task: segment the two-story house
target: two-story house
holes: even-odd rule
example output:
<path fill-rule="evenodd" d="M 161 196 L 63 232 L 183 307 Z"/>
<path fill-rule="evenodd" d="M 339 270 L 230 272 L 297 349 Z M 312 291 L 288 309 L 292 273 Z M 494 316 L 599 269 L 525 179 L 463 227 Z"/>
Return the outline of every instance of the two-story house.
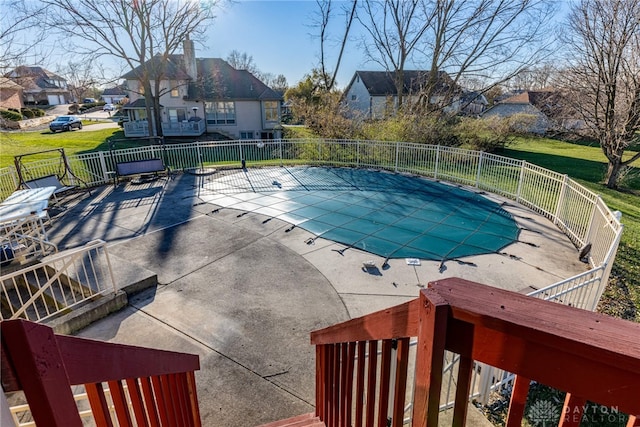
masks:
<path fill-rule="evenodd" d="M 232 67 L 224 60 L 217 58 L 196 58 L 193 42 L 187 38 L 184 43 L 183 54 L 170 55 L 166 63 L 161 68 L 149 63 L 147 69 L 163 69 L 160 85 L 161 89 L 160 104 L 163 136 L 197 136 L 206 133 L 218 134 L 231 139 L 268 139 L 274 137 L 274 129 L 280 122 L 280 102 L 282 97 L 246 70 L 238 70 Z M 141 71 L 140 67 L 124 75 L 127 97 L 131 101 L 122 108 L 129 121 L 124 124 L 125 136 L 129 137 L 142 136 L 149 136 L 144 91 L 138 77 Z M 158 56 L 150 61 L 161 61 Z"/>
<path fill-rule="evenodd" d="M 19 66 L 4 76 L 21 86 L 25 105 L 56 105 L 69 103 L 72 97 L 68 87 L 66 79 L 41 67 L 35 66 L 31 67 L 27 66 Z"/>
<path fill-rule="evenodd" d="M 358 114 L 368 119 L 381 119 L 396 112 L 398 99 L 394 73 L 386 71 L 356 71 L 345 91 L 343 97 L 343 103 L 353 115 Z M 458 108 L 459 101 L 458 97 L 461 92 L 446 72 L 439 72 L 436 81 L 435 86 L 431 91 L 430 104 L 439 104 L 446 110 Z M 404 70 L 403 75 L 403 85 L 402 92 L 404 105 L 418 102 L 421 96 L 425 94 L 429 76 L 429 71 L 417 70 Z"/>

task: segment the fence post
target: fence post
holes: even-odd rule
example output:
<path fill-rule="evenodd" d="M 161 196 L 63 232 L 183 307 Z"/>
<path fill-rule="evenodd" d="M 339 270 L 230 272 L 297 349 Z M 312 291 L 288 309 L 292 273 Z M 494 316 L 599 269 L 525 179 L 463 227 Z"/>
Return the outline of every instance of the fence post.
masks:
<path fill-rule="evenodd" d="M 356 141 L 356 167 L 360 167 L 360 140 Z"/>
<path fill-rule="evenodd" d="M 102 173 L 103 181 L 108 182 L 110 178 L 107 172 L 106 160 L 105 159 L 104 151 L 100 151 L 98 152 L 99 156 L 99 162 Z"/>
<path fill-rule="evenodd" d="M 395 164 L 395 173 L 398 173 L 399 152 L 399 148 L 400 142 L 396 142 L 396 147 Z"/>
<path fill-rule="evenodd" d="M 282 139 L 280 139 L 278 140 L 279 148 L 280 166 L 281 167 L 283 167 L 283 154 L 282 143 Z"/>
<path fill-rule="evenodd" d="M 555 215 L 554 216 L 554 224 L 558 225 L 560 214 L 561 209 L 564 205 L 564 201 L 566 196 L 566 191 L 568 179 L 569 179 L 567 174 L 565 174 L 563 178 L 562 187 L 561 185 L 560 193 L 558 197 Z"/>
<path fill-rule="evenodd" d="M 526 166 L 527 162 L 523 160 L 521 164 L 520 173 L 517 190 L 516 196 L 516 200 L 519 204 L 521 199 L 521 194 L 523 183 Z"/>
<path fill-rule="evenodd" d="M 434 179 L 438 179 L 439 158 L 440 156 L 440 146 L 439 143 L 436 147 L 436 156 L 434 174 Z"/>
<path fill-rule="evenodd" d="M 475 187 L 479 189 L 479 185 L 481 176 L 481 172 L 483 157 L 484 152 L 482 151 L 480 151 L 478 162 L 476 180 Z"/>

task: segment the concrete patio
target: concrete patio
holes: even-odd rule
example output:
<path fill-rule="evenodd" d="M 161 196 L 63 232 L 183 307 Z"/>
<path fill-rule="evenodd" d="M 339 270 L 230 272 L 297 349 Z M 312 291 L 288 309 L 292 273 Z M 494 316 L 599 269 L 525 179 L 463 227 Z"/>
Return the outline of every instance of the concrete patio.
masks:
<path fill-rule="evenodd" d="M 311 234 L 280 220 L 224 208 L 202 201 L 204 184 L 227 172 L 219 171 L 211 175 L 181 174 L 141 184 L 128 183 L 97 188 L 89 195 L 68 198 L 55 217 L 48 236 L 62 249 L 74 247 L 95 239 L 108 241 L 112 266 L 133 265 L 157 274 L 158 284 L 131 297 L 126 308 L 83 329 L 76 335 L 109 341 L 199 354 L 202 368 L 196 375 L 203 426 L 249 426 L 314 411 L 314 349 L 309 343 L 310 331 L 414 299 L 429 281 L 455 276 L 518 292 L 526 292 L 543 287 L 586 270 L 573 245 L 551 222 L 514 202 L 488 195 L 511 213 L 522 230 L 518 241 L 499 253 L 441 262 L 423 260 L 419 266 L 409 266 L 404 259 L 393 259 L 383 268 L 384 259 L 355 249 L 320 238 L 308 245 Z M 363 262 L 374 261 L 376 269 L 363 269 Z"/>

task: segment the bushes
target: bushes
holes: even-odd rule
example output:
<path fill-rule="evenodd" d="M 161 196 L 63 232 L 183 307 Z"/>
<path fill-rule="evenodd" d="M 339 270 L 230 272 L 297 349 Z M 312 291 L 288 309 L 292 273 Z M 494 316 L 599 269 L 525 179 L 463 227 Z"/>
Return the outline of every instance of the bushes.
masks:
<path fill-rule="evenodd" d="M 23 119 L 23 117 L 21 113 L 16 111 L 15 109 L 11 109 L 9 110 L 0 110 L 0 116 L 5 119 L 13 121 L 19 121 Z"/>
<path fill-rule="evenodd" d="M 494 117 L 479 119 L 463 118 L 456 127 L 455 131 L 462 145 L 473 150 L 489 152 L 494 152 L 507 146 L 513 141 L 511 126 L 509 119 Z"/>
<path fill-rule="evenodd" d="M 41 117 L 45 115 L 44 111 L 40 109 L 36 108 L 23 108 L 22 107 L 21 112 L 24 117 L 28 119 L 37 117 Z"/>

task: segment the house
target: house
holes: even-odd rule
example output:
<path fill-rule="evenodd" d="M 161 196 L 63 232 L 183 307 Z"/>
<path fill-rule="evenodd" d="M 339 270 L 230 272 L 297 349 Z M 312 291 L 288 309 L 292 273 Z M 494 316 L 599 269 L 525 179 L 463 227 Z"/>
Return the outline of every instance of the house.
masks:
<path fill-rule="evenodd" d="M 145 68 L 155 70 L 162 69 L 160 104 L 163 136 L 197 136 L 206 133 L 216 134 L 229 139 L 272 139 L 281 119 L 280 104 L 282 97 L 249 72 L 233 68 L 224 60 L 217 58 L 196 58 L 193 42 L 187 38 L 184 43 L 183 54 L 170 55 L 164 64 L 159 57 L 152 58 Z M 146 103 L 140 81 L 138 77 L 142 71 L 140 67 L 124 75 L 127 96 L 130 101 L 122 108 L 129 120 L 124 126 L 125 136 L 149 136 Z"/>
<path fill-rule="evenodd" d="M 552 130 L 575 130 L 580 128 L 585 124 L 571 109 L 563 100 L 563 96 L 559 91 L 549 89 L 545 90 L 529 91 L 524 91 L 503 99 L 495 103 L 494 106 L 484 112 L 482 117 L 511 117 L 518 114 L 524 114 L 534 116 L 534 122 L 525 130 L 532 133 L 540 134 L 544 134 Z"/>
<path fill-rule="evenodd" d="M 20 85 L 5 77 L 0 77 L 0 108 L 4 108 L 8 109 L 11 108 L 19 110 L 24 107 L 23 100 L 23 90 Z"/>
<path fill-rule="evenodd" d="M 27 66 L 19 66 L 4 76 L 8 78 L 23 88 L 23 101 L 25 105 L 53 105 L 66 104 L 70 102 L 72 97 L 68 87 L 66 79 L 41 67 L 35 66 L 31 67 Z"/>
<path fill-rule="evenodd" d="M 460 97 L 459 101 L 460 109 L 460 114 L 468 116 L 477 116 L 482 114 L 486 110 L 488 105 L 488 101 L 485 96 L 485 95 L 477 91 L 465 91 Z"/>
<path fill-rule="evenodd" d="M 394 80 L 394 74 L 387 71 L 356 71 L 345 91 L 343 97 L 343 103 L 351 113 L 361 115 L 369 119 L 380 119 L 395 111 L 397 107 L 397 92 Z M 436 85 L 429 103 L 444 105 L 446 110 L 455 110 L 459 102 L 457 100 L 460 90 L 447 73 L 440 71 L 438 75 Z M 426 83 L 429 75 L 429 71 L 411 70 L 405 70 L 403 88 L 404 103 L 413 103 L 419 100 L 420 95 L 424 93 Z"/>
<path fill-rule="evenodd" d="M 104 102 L 108 104 L 117 104 L 127 97 L 127 94 L 123 86 L 116 86 L 114 87 L 105 89 L 101 97 Z"/>

